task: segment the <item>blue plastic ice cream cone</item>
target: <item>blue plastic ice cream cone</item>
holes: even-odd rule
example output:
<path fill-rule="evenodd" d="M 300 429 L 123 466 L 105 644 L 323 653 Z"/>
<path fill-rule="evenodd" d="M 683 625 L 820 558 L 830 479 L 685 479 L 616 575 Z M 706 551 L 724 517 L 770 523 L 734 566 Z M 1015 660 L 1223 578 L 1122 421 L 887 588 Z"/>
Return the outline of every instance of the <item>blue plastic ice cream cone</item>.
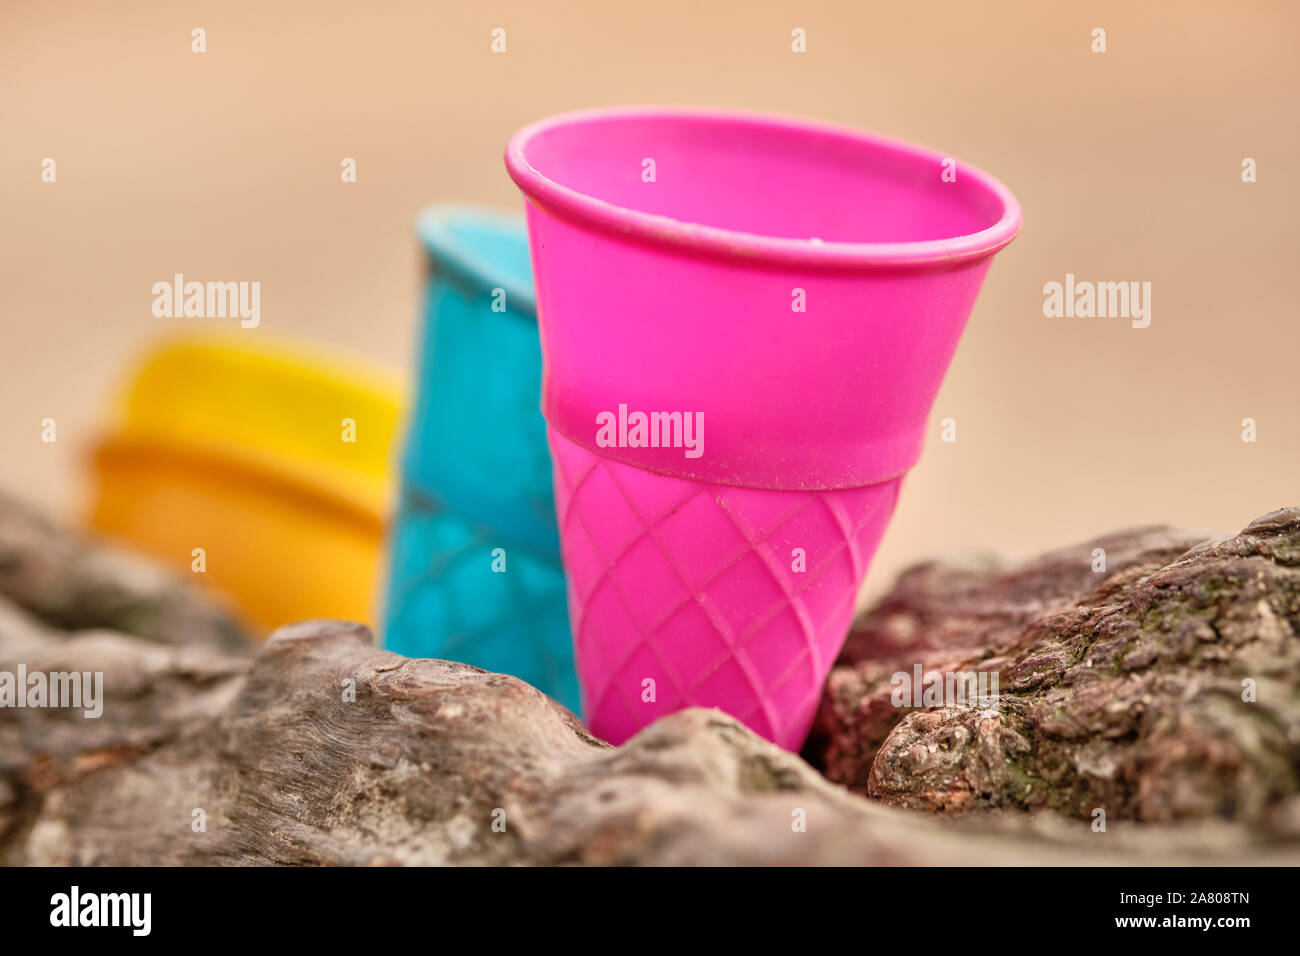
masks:
<path fill-rule="evenodd" d="M 551 467 L 539 403 L 541 359 L 528 245 L 522 221 L 472 208 L 440 205 L 421 213 L 416 229 L 431 262 L 423 313 L 423 339 L 402 467 L 401 499 L 392 534 L 384 646 L 407 656 L 444 658 L 518 676 L 576 711 L 579 703 L 552 491 Z"/>

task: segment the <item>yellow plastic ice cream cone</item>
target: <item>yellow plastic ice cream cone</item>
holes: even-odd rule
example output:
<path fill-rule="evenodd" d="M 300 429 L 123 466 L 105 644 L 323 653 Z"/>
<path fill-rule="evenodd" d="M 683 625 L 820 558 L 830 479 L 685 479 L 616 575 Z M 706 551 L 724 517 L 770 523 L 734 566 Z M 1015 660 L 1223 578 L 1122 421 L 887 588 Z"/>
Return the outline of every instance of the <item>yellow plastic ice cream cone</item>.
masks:
<path fill-rule="evenodd" d="M 90 521 L 95 529 L 181 568 L 232 597 L 252 625 L 267 631 L 288 622 L 314 616 L 375 622 L 383 534 L 392 490 L 392 455 L 402 401 L 400 388 L 387 375 L 293 346 L 248 345 L 236 339 L 205 337 L 173 340 L 152 352 L 126 389 L 118 422 L 94 453 L 95 498 Z"/>

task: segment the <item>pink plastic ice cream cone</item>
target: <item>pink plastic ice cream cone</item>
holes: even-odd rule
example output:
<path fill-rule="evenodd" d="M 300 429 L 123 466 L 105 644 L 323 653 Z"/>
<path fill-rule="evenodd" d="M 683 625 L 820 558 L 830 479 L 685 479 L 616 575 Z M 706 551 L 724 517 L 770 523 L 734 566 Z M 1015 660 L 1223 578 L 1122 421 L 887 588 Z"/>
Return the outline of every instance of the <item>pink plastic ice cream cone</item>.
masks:
<path fill-rule="evenodd" d="M 716 111 L 631 108 L 566 114 L 526 127 L 508 144 L 506 166 L 526 196 L 544 363 L 542 402 L 554 461 L 555 493 L 584 711 L 594 732 L 617 744 L 665 713 L 687 706 L 717 706 L 785 748 L 797 749 L 806 736 L 826 677 L 847 633 L 859 587 L 895 505 L 902 477 L 919 457 L 928 414 L 990 262 L 1020 228 L 1020 206 L 993 178 L 931 151 L 849 130 L 780 117 Z"/>

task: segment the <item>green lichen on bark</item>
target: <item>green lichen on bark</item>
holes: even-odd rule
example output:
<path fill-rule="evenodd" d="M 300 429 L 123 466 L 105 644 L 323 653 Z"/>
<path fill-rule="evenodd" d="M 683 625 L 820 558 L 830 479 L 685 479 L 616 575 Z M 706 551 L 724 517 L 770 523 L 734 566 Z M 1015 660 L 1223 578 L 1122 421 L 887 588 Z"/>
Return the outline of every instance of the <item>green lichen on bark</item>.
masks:
<path fill-rule="evenodd" d="M 991 563 L 976 572 L 930 564 L 905 574 L 898 589 L 860 621 L 831 677 L 807 754 L 831 778 L 891 805 L 961 814 L 998 809 L 1049 810 L 1086 820 L 1100 807 L 1108 818 L 1160 822 L 1223 818 L 1266 831 L 1292 834 L 1300 808 L 1300 509 L 1286 509 L 1258 519 L 1236 536 L 1209 540 L 1195 533 L 1150 529 L 1112 535 L 1011 568 Z M 928 672 L 994 668 L 1000 675 L 1001 701 L 997 720 L 959 706 L 909 710 L 889 705 L 890 674 L 910 670 L 916 661 Z M 1097 548 L 1106 551 L 1108 570 L 1092 570 Z"/>

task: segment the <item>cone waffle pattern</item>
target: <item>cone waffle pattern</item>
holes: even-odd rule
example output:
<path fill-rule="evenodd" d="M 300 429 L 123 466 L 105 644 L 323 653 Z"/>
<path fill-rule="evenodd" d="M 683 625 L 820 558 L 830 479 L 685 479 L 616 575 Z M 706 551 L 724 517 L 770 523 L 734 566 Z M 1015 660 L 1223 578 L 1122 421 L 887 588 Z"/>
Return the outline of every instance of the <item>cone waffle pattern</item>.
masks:
<path fill-rule="evenodd" d="M 616 744 L 665 714 L 689 706 L 719 707 L 778 745 L 797 751 L 808 733 L 829 670 L 850 627 L 856 594 L 896 502 L 901 478 L 863 487 L 822 491 L 777 491 L 708 484 L 654 473 L 604 458 L 548 428 L 574 644 L 587 721 L 594 733 Z"/>

